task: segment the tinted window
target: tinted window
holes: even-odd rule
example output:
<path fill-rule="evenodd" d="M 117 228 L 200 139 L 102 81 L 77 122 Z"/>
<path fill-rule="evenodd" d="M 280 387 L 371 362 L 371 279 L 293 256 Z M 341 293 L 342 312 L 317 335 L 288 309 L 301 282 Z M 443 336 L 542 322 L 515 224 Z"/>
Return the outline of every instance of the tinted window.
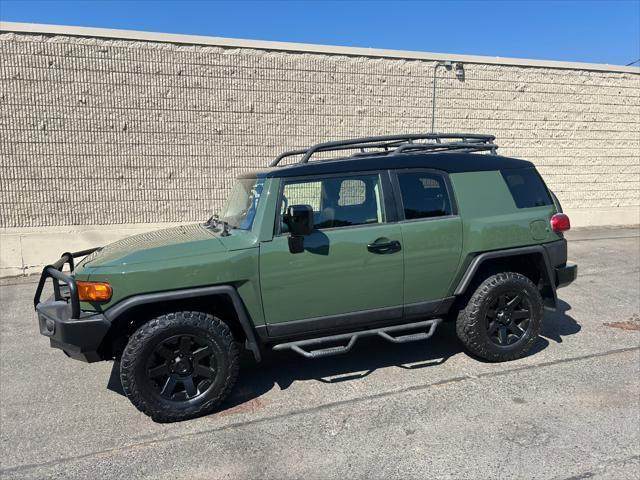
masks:
<path fill-rule="evenodd" d="M 548 191 L 538 173 L 533 167 L 527 169 L 503 170 L 501 173 L 506 182 L 509 189 L 518 208 L 527 208 L 540 206 L 551 205 L 552 201 Z"/>
<path fill-rule="evenodd" d="M 287 206 L 303 204 L 310 205 L 314 212 L 314 225 L 316 229 L 321 229 L 380 223 L 385 221 L 379 176 L 374 174 L 344 177 L 333 177 L 325 179 L 315 179 L 311 181 L 294 181 L 285 183 L 280 213 L 282 218 L 281 227 L 282 232 L 288 231 L 284 214 Z"/>
<path fill-rule="evenodd" d="M 444 179 L 441 175 L 431 173 L 417 172 L 398 174 L 398 178 L 401 192 L 404 210 L 405 218 L 410 219 L 429 218 L 450 215 L 452 214 L 451 206 Z"/>

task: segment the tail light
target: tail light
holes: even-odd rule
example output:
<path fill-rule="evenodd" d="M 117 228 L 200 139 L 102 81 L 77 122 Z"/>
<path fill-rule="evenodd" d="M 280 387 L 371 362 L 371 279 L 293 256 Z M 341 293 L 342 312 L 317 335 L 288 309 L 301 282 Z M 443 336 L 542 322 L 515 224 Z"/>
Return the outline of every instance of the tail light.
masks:
<path fill-rule="evenodd" d="M 110 300 L 112 296 L 112 288 L 108 283 L 98 282 L 92 282 L 76 281 L 78 296 L 80 301 L 95 302 L 106 302 Z"/>
<path fill-rule="evenodd" d="M 566 214 L 562 213 L 557 213 L 552 216 L 550 220 L 550 224 L 551 228 L 554 232 L 558 233 L 570 230 L 571 225 L 570 224 L 570 219 Z"/>

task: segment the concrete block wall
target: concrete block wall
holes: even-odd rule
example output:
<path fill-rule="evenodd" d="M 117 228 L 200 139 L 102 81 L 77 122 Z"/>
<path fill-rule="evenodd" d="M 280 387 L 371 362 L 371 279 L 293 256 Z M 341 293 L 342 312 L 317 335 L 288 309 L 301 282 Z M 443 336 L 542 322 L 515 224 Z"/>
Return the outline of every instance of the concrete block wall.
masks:
<path fill-rule="evenodd" d="M 0 166 L 0 222 L 4 251 L 9 239 L 50 232 L 82 231 L 128 232 L 160 223 L 200 221 L 219 209 L 236 174 L 265 165 L 280 152 L 325 140 L 404 132 L 423 132 L 431 130 L 435 59 L 353 55 L 347 48 L 343 53 L 308 52 L 69 35 L 6 31 L 0 35 Z M 436 70 L 435 131 L 490 133 L 496 135 L 500 153 L 534 161 L 577 225 L 639 223 L 640 212 L 640 75 L 632 69 L 582 69 L 569 64 L 562 68 L 555 66 L 482 63 L 471 57 L 464 62 L 464 79 L 457 78 L 454 71 L 441 66 Z M 48 260 L 36 257 L 19 265 L 3 252 L 0 270 L 9 273 L 31 271 Z M 54 260 L 60 252 L 45 252 Z"/>

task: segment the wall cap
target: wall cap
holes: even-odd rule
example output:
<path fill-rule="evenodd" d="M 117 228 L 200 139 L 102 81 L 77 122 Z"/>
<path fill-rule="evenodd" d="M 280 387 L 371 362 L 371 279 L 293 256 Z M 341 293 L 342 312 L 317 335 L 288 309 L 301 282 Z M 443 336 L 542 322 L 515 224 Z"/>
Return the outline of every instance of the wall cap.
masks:
<path fill-rule="evenodd" d="M 309 53 L 366 57 L 432 61 L 447 61 L 467 63 L 580 70 L 640 74 L 640 67 L 587 63 L 485 56 L 435 53 L 425 52 L 311 44 L 229 38 L 195 35 L 176 34 L 116 29 L 10 22 L 0 22 L 0 32 L 20 33 L 46 35 L 60 35 L 154 42 L 195 45 L 217 46 L 227 48 L 246 48 L 286 52 Z"/>

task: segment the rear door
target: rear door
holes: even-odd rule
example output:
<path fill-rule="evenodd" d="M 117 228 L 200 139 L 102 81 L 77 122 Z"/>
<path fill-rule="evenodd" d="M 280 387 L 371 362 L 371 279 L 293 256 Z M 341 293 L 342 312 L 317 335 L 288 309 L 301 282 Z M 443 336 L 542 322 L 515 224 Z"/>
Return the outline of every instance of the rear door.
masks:
<path fill-rule="evenodd" d="M 292 334 L 351 327 L 402 317 L 403 271 L 400 225 L 395 222 L 397 211 L 384 200 L 392 195 L 391 183 L 387 172 L 365 172 L 361 174 L 284 179 L 280 194 L 274 240 L 260 244 L 260 277 L 264 311 L 270 335 Z M 288 205 L 309 204 L 314 212 L 315 231 L 305 238 L 305 252 L 294 254 L 289 252 L 287 227 L 282 221 L 282 216 Z M 392 245 L 400 247 L 384 249 L 384 245 Z"/>
<path fill-rule="evenodd" d="M 396 170 L 393 174 L 394 187 L 398 201 L 404 256 L 404 286 L 405 318 L 418 317 L 436 312 L 442 300 L 448 293 L 459 263 L 462 249 L 462 222 L 457 210 L 447 173 L 434 170 L 422 169 Z"/>

